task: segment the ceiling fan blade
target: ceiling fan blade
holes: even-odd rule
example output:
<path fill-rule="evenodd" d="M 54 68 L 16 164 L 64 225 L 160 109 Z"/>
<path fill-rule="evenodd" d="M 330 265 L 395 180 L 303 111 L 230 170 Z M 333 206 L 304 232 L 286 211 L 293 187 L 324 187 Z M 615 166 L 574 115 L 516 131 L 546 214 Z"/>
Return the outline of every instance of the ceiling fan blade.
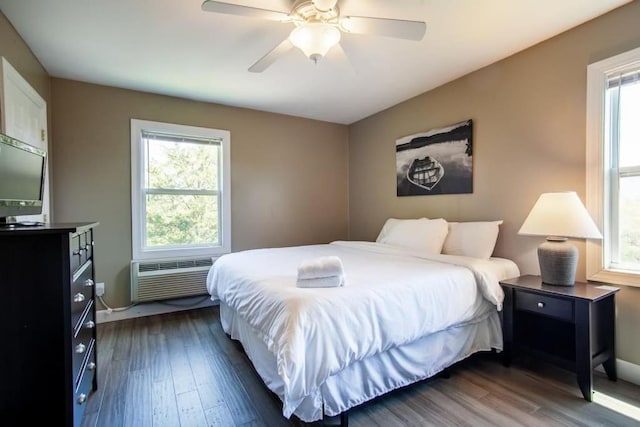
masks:
<path fill-rule="evenodd" d="M 353 65 L 348 56 L 342 46 L 340 42 L 330 49 L 327 55 L 327 59 L 335 63 L 344 70 L 348 70 L 355 73 L 355 69 Z"/>
<path fill-rule="evenodd" d="M 419 41 L 423 38 L 426 30 L 426 23 L 421 21 L 414 21 L 367 17 L 348 16 L 340 19 L 340 24 L 348 33 L 375 35 L 397 38 Z"/>
<path fill-rule="evenodd" d="M 284 12 L 270 10 L 238 5 L 212 0 L 205 0 L 202 4 L 201 8 L 203 11 L 227 14 L 277 21 L 286 21 L 290 19 L 289 14 Z"/>
<path fill-rule="evenodd" d="M 278 59 L 289 51 L 293 48 L 293 44 L 286 38 L 279 44 L 250 67 L 248 71 L 255 73 L 259 73 L 263 71 L 267 68 Z"/>

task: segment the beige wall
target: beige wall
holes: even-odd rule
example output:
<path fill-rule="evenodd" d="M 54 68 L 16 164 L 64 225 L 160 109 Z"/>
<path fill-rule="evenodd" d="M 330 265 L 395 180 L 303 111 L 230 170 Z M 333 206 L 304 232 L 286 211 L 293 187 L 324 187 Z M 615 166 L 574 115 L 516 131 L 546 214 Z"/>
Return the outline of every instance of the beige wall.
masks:
<path fill-rule="evenodd" d="M 50 79 L 48 74 L 33 53 L 2 12 L 0 12 L 0 56 L 4 57 L 47 103 L 47 121 L 49 130 L 52 128 L 51 123 L 51 112 L 50 103 L 51 99 L 50 88 Z M 48 166 L 52 169 L 53 161 L 51 154 L 51 150 L 49 150 L 49 161 Z M 48 144 L 51 149 L 51 132 L 48 130 Z"/>
<path fill-rule="evenodd" d="M 349 129 L 349 161 L 350 239 L 373 240 L 387 217 L 443 217 L 449 220 L 504 220 L 495 254 L 515 259 L 523 273 L 538 273 L 536 250 L 542 239 L 517 235 L 518 229 L 541 192 L 575 190 L 585 200 L 586 73 L 588 64 L 640 45 L 640 1 L 631 4 L 504 60 L 351 125 Z M 473 194 L 403 197 L 396 197 L 395 178 L 395 141 L 398 137 L 457 122 L 473 118 L 474 133 L 473 158 Z M 640 322 L 640 288 L 623 287 L 617 298 L 617 339 L 618 357 L 640 365 L 640 344 L 637 333 Z M 585 279 L 584 242 L 576 242 L 580 250 L 579 279 Z"/>
<path fill-rule="evenodd" d="M 231 130 L 232 247 L 234 251 L 252 248 L 320 243 L 347 238 L 347 181 L 348 151 L 346 126 L 262 112 L 186 100 L 59 79 L 52 79 L 54 153 L 56 160 L 53 191 L 56 202 L 55 214 L 58 221 L 100 221 L 100 226 L 96 230 L 96 279 L 106 283 L 105 299 L 111 307 L 121 307 L 130 303 L 129 264 L 131 258 L 130 167 L 130 119 L 135 118 Z"/>

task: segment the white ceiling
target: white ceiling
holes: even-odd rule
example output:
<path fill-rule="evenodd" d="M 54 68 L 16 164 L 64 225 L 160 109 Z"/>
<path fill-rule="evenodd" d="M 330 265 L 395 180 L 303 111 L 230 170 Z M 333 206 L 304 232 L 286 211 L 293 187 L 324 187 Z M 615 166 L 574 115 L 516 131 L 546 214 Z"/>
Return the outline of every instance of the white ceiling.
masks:
<path fill-rule="evenodd" d="M 0 8 L 51 76 L 297 116 L 344 124 L 349 124 L 501 59 L 629 2 L 625 0 L 339 0 L 341 14 L 426 21 L 426 35 L 420 42 L 352 34 L 344 34 L 340 43 L 350 62 L 331 51 L 317 66 L 295 48 L 260 74 L 247 72 L 248 67 L 288 36 L 293 25 L 245 17 L 224 15 L 201 11 L 202 0 L 0 0 Z M 224 0 L 230 3 L 287 11 L 293 3 L 288 0 Z"/>

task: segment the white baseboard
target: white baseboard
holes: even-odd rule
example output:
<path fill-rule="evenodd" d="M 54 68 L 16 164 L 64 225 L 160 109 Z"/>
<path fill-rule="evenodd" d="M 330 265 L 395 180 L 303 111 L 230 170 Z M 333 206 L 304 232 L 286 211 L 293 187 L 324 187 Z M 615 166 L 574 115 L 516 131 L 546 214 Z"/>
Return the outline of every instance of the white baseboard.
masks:
<path fill-rule="evenodd" d="M 169 300 L 161 302 L 145 303 L 136 304 L 128 308 L 116 308 L 111 310 L 105 309 L 96 311 L 96 321 L 98 324 L 106 322 L 115 321 L 166 313 L 218 305 L 217 301 L 212 301 L 209 296 L 204 297 L 200 296 L 198 297 L 192 297 Z"/>
<path fill-rule="evenodd" d="M 621 359 L 616 359 L 616 363 L 617 377 L 622 380 L 638 385 L 640 385 L 640 365 L 634 364 Z M 599 365 L 596 369 L 596 371 L 604 373 L 603 365 Z"/>
<path fill-rule="evenodd" d="M 616 364 L 618 377 L 624 380 L 635 384 L 640 386 L 640 365 L 634 364 L 617 358 Z"/>

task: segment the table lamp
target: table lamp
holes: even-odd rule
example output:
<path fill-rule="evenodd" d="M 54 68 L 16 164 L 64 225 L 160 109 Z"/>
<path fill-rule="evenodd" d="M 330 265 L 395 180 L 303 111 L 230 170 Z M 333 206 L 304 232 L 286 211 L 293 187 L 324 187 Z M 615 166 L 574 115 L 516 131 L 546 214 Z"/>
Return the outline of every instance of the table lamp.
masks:
<path fill-rule="evenodd" d="M 546 236 L 546 241 L 537 248 L 542 283 L 563 286 L 573 286 L 575 282 L 575 276 L 578 259 L 578 249 L 567 241 L 568 238 L 601 239 L 602 235 L 579 198 L 574 191 L 564 192 L 544 193 L 540 196 L 522 225 L 518 233 L 522 235 Z"/>

